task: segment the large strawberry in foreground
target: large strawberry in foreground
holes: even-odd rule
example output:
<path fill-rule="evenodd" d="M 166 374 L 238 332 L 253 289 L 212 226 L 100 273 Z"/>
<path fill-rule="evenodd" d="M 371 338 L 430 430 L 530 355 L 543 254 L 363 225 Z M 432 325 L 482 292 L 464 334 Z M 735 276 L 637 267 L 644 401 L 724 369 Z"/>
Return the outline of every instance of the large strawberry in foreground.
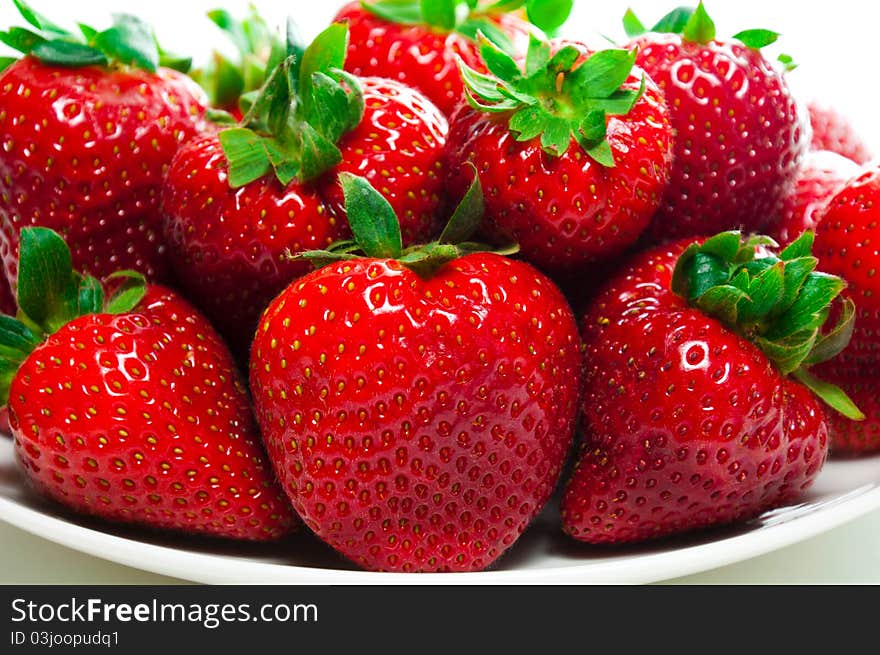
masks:
<path fill-rule="evenodd" d="M 830 440 L 823 401 L 854 419 L 864 418 L 842 390 L 811 375 L 807 366 L 835 357 L 846 345 L 853 315 L 852 305 L 845 302 L 842 321 L 826 333 L 822 331 L 830 305 L 844 287 L 842 279 L 814 271 L 817 260 L 809 255 L 813 236 L 809 231 L 777 256 L 763 250 L 761 237 L 743 241 L 738 233 L 728 231 L 699 244 L 681 243 L 640 254 L 610 281 L 583 318 L 582 331 L 585 345 L 584 438 L 580 457 L 562 500 L 563 529 L 576 539 L 592 543 L 634 542 L 751 518 L 768 509 L 796 499 L 815 480 L 825 461 Z"/>
<path fill-rule="evenodd" d="M 174 291 L 145 283 L 141 275 L 128 271 L 111 280 L 117 291 L 105 299 L 104 289 L 98 279 L 73 273 L 69 250 L 57 233 L 42 227 L 22 230 L 19 288 L 20 320 L 0 315 L 0 341 L 4 355 L 0 369 L 0 395 L 8 404 L 17 457 L 30 484 L 41 493 L 74 510 L 114 521 L 191 533 L 259 541 L 277 539 L 289 531 L 295 520 L 263 451 L 244 386 L 228 350 L 207 321 Z"/>
<path fill-rule="evenodd" d="M 624 23 L 630 36 L 637 36 L 629 46 L 637 51 L 636 61 L 662 89 L 670 108 L 672 125 L 676 132 L 675 159 L 669 185 L 649 231 L 650 240 L 660 242 L 690 236 L 703 236 L 730 229 L 759 231 L 777 220 L 782 202 L 809 146 L 809 128 L 781 72 L 761 54 L 760 48 L 773 42 L 778 35 L 767 30 L 747 30 L 728 40 L 716 39 L 715 26 L 700 3 L 695 11 L 674 10 L 648 33 L 630 11 Z"/>
<path fill-rule="evenodd" d="M 263 314 L 252 351 L 250 378 L 258 420 L 280 480 L 298 513 L 318 536 L 366 569 L 401 571 L 474 571 L 488 567 L 511 546 L 551 496 L 571 443 L 578 400 L 580 351 L 576 323 L 559 289 L 532 267 L 492 253 L 477 252 L 473 244 L 454 245 L 472 231 L 467 218 L 477 215 L 460 207 L 438 242 L 402 250 L 396 219 L 387 203 L 360 178 L 343 177 L 352 229 L 366 257 L 352 255 L 352 246 L 313 256 L 330 263 L 289 286 Z M 479 209 L 479 192 L 471 191 L 462 206 Z"/>
<path fill-rule="evenodd" d="M 589 51 L 584 45 L 570 42 L 543 42 L 533 38 L 523 67 L 486 40 L 480 49 L 492 75 L 485 75 L 461 63 L 470 105 L 462 105 L 451 119 L 449 143 L 449 194 L 460 198 L 469 184 L 465 162 L 475 165 L 486 194 L 486 211 L 483 230 L 491 240 L 516 240 L 525 260 L 552 274 L 579 274 L 614 259 L 636 242 L 657 210 L 668 180 L 671 163 L 673 135 L 663 97 L 656 85 L 634 66 L 635 55 L 624 50 Z"/>
<path fill-rule="evenodd" d="M 14 27 L 0 34 L 0 41 L 27 54 L 12 64 L 0 76 L 0 226 L 0 256 L 14 288 L 16 278 L 19 232 L 28 225 L 46 226 L 59 232 L 69 242 L 76 268 L 100 277 L 122 268 L 135 269 L 156 280 L 166 279 L 169 273 L 158 211 L 160 183 L 177 148 L 198 130 L 205 109 L 202 91 L 183 74 L 165 67 L 151 30 L 135 17 L 117 14 L 113 27 L 100 33 L 82 25 L 83 37 L 73 36 L 17 1 L 32 30 Z"/>
<path fill-rule="evenodd" d="M 463 84 L 455 61 L 459 57 L 472 67 L 482 68 L 476 38 L 480 32 L 512 54 L 524 55 L 533 27 L 515 11 L 527 4 L 524 0 L 515 0 L 502 3 L 453 0 L 406 0 L 390 2 L 379 0 L 352 2 L 341 9 L 334 20 L 346 22 L 350 28 L 351 40 L 345 68 L 357 75 L 391 78 L 420 90 L 448 115 L 463 98 Z M 543 29 L 557 29 L 567 18 L 572 4 L 551 0 L 531 0 L 526 17 Z"/>
<path fill-rule="evenodd" d="M 190 142 L 174 158 L 167 176 L 163 197 L 164 230 L 181 285 L 191 299 L 211 318 L 239 356 L 245 360 L 260 313 L 289 282 L 311 270 L 306 262 L 292 260 L 292 254 L 326 247 L 349 234 L 337 178 L 341 172 L 357 172 L 377 186 L 401 218 L 405 243 L 431 239 L 438 230 L 443 180 L 441 167 L 447 132 L 447 121 L 435 106 L 421 94 L 394 81 L 377 78 L 357 78 L 341 70 L 346 50 L 346 26 L 336 23 L 318 36 L 301 57 L 291 55 L 274 71 L 241 124 Z"/>

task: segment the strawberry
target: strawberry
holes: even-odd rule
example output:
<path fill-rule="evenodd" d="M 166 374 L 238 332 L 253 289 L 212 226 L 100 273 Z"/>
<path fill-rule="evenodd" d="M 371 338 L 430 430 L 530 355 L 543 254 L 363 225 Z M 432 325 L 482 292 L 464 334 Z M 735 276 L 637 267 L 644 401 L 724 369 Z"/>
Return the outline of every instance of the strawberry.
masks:
<path fill-rule="evenodd" d="M 277 297 L 263 315 L 252 351 L 250 376 L 257 416 L 276 472 L 296 511 L 319 537 L 366 569 L 400 571 L 472 571 L 486 568 L 510 547 L 547 501 L 556 484 L 572 439 L 579 387 L 579 341 L 575 321 L 560 291 L 531 266 L 454 241 L 467 237 L 475 225 L 481 199 L 478 186 L 473 187 L 437 243 L 402 250 L 399 229 L 390 205 L 362 178 L 341 176 L 352 230 L 366 257 L 355 256 L 350 248 L 309 255 L 327 265 L 293 283 Z"/>
<path fill-rule="evenodd" d="M 418 0 L 388 1 L 351 2 L 341 9 L 334 20 L 348 22 L 351 38 L 345 68 L 356 75 L 388 77 L 418 89 L 433 101 L 448 116 L 463 98 L 463 88 L 455 58 L 460 57 L 471 67 L 483 70 L 476 42 L 477 33 L 481 33 L 513 55 L 524 53 L 531 33 L 535 31 L 533 25 L 519 17 L 518 10 L 527 2 L 481 3 L 467 1 L 467 12 L 456 12 L 463 3 L 458 0 Z M 526 16 L 533 24 L 547 30 L 554 30 L 564 23 L 571 9 L 571 3 L 560 3 L 553 0 L 531 0 L 528 4 Z"/>
<path fill-rule="evenodd" d="M 859 164 L 865 164 L 873 158 L 872 152 L 864 140 L 853 127 L 849 119 L 837 110 L 818 101 L 813 100 L 807 107 L 812 130 L 812 139 L 811 146 L 813 150 L 828 150 L 846 157 Z"/>
<path fill-rule="evenodd" d="M 830 151 L 810 151 L 806 156 L 802 167 L 797 175 L 792 189 L 785 197 L 780 221 L 767 232 L 780 244 L 785 246 L 806 230 L 815 230 L 827 203 L 852 178 L 860 172 L 860 167 L 853 161 Z"/>
<path fill-rule="evenodd" d="M 628 46 L 638 52 L 636 61 L 663 90 L 670 108 L 672 125 L 676 132 L 675 161 L 663 201 L 648 231 L 649 241 L 657 242 L 739 228 L 749 232 L 759 231 L 779 216 L 782 202 L 809 146 L 809 131 L 782 73 L 763 57 L 759 49 L 775 41 L 778 35 L 767 30 L 749 30 L 738 33 L 733 40 L 717 40 L 714 25 L 701 2 L 695 11 L 677 9 L 664 18 L 648 33 L 631 11 L 624 20 L 628 35 L 637 37 Z"/>
<path fill-rule="evenodd" d="M 27 225 L 43 225 L 58 231 L 70 243 L 76 267 L 101 277 L 121 268 L 135 269 L 158 281 L 168 278 L 168 266 L 160 231 L 158 204 L 161 179 L 173 154 L 200 126 L 204 110 L 203 95 L 196 85 L 181 73 L 161 66 L 160 62 L 175 63 L 160 54 L 151 30 L 135 17 L 117 14 L 113 27 L 101 33 L 82 25 L 85 38 L 78 39 L 18 1 L 16 5 L 35 31 L 14 27 L 0 34 L 0 41 L 27 54 L 8 66 L 0 78 L 0 220 L 0 253 L 11 283 L 15 286 L 19 232 Z"/>
<path fill-rule="evenodd" d="M 242 96 L 259 90 L 266 81 L 267 73 L 273 70 L 286 54 L 285 46 L 252 4 L 245 18 L 239 19 L 224 9 L 216 9 L 208 12 L 208 17 L 229 39 L 237 52 L 237 57 L 231 59 L 225 53 L 215 50 L 204 67 L 191 72 L 190 76 L 206 91 L 211 106 L 232 114 L 235 120 L 240 120 L 244 116 L 238 104 Z"/>
<path fill-rule="evenodd" d="M 76 511 L 115 521 L 186 532 L 250 540 L 278 539 L 292 527 L 293 517 L 266 460 L 242 381 L 229 352 L 207 321 L 176 293 L 160 286 L 146 285 L 143 276 L 129 271 L 116 278 L 122 285 L 105 303 L 103 286 L 94 278 L 73 273 L 70 252 L 58 234 L 43 227 L 22 230 L 19 288 L 20 320 L 0 316 L 0 339 L 4 352 L 0 394 L 8 403 L 16 453 L 29 483 L 43 494 Z"/>
<path fill-rule="evenodd" d="M 855 421 L 836 413 L 829 413 L 828 420 L 831 455 L 855 455 L 880 451 L 880 384 L 878 380 L 876 364 L 849 360 L 845 353 L 839 359 L 818 366 L 816 371 L 824 379 L 838 386 L 848 394 L 866 417 L 864 421 Z"/>
<path fill-rule="evenodd" d="M 570 42 L 546 42 L 532 39 L 524 69 L 488 41 L 482 41 L 481 52 L 492 75 L 484 75 L 462 63 L 470 106 L 462 106 L 451 118 L 449 145 L 449 193 L 459 197 L 468 183 L 462 163 L 469 162 L 476 166 L 486 195 L 485 234 L 493 241 L 518 241 L 524 259 L 553 275 L 576 274 L 619 256 L 640 237 L 658 206 L 668 180 L 673 140 L 666 107 L 659 89 L 633 65 L 635 55 L 624 50 L 589 51 L 584 45 Z"/>
<path fill-rule="evenodd" d="M 746 519 L 797 498 L 816 479 L 828 451 L 828 427 L 822 400 L 854 419 L 862 415 L 840 389 L 815 378 L 806 367 L 834 356 L 845 347 L 853 313 L 851 304 L 845 304 L 844 321 L 827 333 L 819 332 L 828 315 L 828 306 L 844 286 L 842 279 L 813 271 L 817 262 L 810 254 L 813 233 L 808 232 L 776 256 L 759 247 L 766 240 L 755 237 L 743 242 L 738 232 L 728 232 L 694 245 L 686 241 L 640 254 L 607 284 L 584 317 L 581 330 L 585 345 L 585 391 L 582 405 L 584 436 L 579 458 L 561 503 L 564 530 L 578 540 L 594 543 L 633 542 Z"/>
<path fill-rule="evenodd" d="M 880 239 L 880 166 L 874 165 L 852 180 L 829 201 L 816 232 L 816 253 L 825 271 L 843 278 L 849 284 L 845 294 L 854 301 L 857 311 L 854 333 L 846 354 L 848 358 L 869 363 L 880 363 L 880 252 L 876 247 Z"/>
<path fill-rule="evenodd" d="M 241 125 L 191 142 L 176 155 L 167 174 L 162 204 L 165 232 L 182 289 L 215 323 L 245 361 L 259 315 L 275 295 L 310 268 L 307 263 L 290 260 L 289 253 L 324 248 L 349 234 L 336 177 L 342 172 L 356 172 L 374 182 L 403 219 L 404 238 L 407 243 L 432 237 L 436 231 L 443 179 L 440 168 L 448 126 L 440 111 L 422 95 L 396 82 L 378 78 L 356 78 L 340 70 L 346 53 L 346 27 L 336 23 L 319 36 L 301 57 L 288 57 L 275 71 Z M 297 88 L 290 88 L 289 78 L 298 79 Z"/>

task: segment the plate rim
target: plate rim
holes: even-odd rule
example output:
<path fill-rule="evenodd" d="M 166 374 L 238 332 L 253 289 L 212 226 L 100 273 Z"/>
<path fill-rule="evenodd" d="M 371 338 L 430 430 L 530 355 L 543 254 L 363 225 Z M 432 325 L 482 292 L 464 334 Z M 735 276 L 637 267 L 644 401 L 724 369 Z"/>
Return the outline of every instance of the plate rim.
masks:
<path fill-rule="evenodd" d="M 828 500 L 826 505 L 800 516 L 755 530 L 699 544 L 636 556 L 630 560 L 582 563 L 531 569 L 496 570 L 465 573 L 389 573 L 260 562 L 244 560 L 235 563 L 236 575 L 229 575 L 229 556 L 187 551 L 112 534 L 53 516 L 0 495 L 0 520 L 31 534 L 75 551 L 135 569 L 199 584 L 249 584 L 339 585 L 552 584 L 650 584 L 702 572 L 754 558 L 822 534 L 880 508 L 880 484 L 849 497 L 868 485 L 862 485 Z"/>

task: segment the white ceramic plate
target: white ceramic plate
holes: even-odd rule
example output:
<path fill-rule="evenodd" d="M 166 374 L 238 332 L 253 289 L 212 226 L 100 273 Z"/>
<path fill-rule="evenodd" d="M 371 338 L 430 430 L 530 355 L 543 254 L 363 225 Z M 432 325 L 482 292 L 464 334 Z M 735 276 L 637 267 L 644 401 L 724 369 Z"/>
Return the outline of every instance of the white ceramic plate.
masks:
<path fill-rule="evenodd" d="M 116 526 L 75 516 L 29 492 L 14 460 L 11 440 L 0 436 L 0 519 L 48 540 L 88 554 L 139 569 L 201 583 L 254 584 L 444 584 L 453 583 L 534 584 L 647 583 L 692 574 L 744 560 L 802 541 L 880 508 L 880 456 L 829 462 L 814 486 L 797 504 L 777 509 L 743 525 L 635 547 L 620 548 L 592 547 L 574 542 L 559 531 L 554 507 L 550 506 L 490 571 L 464 574 L 383 574 L 358 571 L 311 535 L 299 533 L 276 545 L 249 545 L 172 536 Z"/>

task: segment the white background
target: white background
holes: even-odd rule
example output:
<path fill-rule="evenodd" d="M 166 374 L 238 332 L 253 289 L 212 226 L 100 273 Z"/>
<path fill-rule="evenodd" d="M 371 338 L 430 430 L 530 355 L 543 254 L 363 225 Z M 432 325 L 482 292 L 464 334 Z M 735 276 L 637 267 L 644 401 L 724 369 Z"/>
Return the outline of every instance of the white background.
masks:
<path fill-rule="evenodd" d="M 817 98 L 841 108 L 880 153 L 880 125 L 877 121 L 880 98 L 876 62 L 878 11 L 865 1 L 837 0 L 831 3 L 755 0 L 709 0 L 707 7 L 717 24 L 719 36 L 730 35 L 747 28 L 769 28 L 784 34 L 779 44 L 770 51 L 790 53 L 801 66 L 788 79 L 803 99 Z M 832 532 L 778 552 L 683 580 L 687 582 L 779 583 L 880 582 L 880 513 L 876 512 Z M 74 26 L 77 20 L 101 28 L 108 25 L 110 11 L 131 11 L 153 23 L 165 48 L 203 60 L 211 48 L 229 49 L 229 45 L 203 14 L 221 4 L 238 15 L 244 15 L 247 1 L 157 0 L 134 2 L 130 0 L 81 2 L 49 0 L 32 0 L 34 7 L 62 25 Z M 159 583 L 171 580 L 115 565 L 62 548 L 0 523 L 0 583 Z M 614 0 L 575 0 L 575 13 L 565 30 L 565 35 L 596 43 L 598 34 L 623 40 L 620 19 L 628 3 Z M 327 24 L 341 3 L 334 0 L 291 0 L 287 2 L 260 0 L 256 3 L 265 16 L 280 25 L 288 12 L 297 20 L 308 37 Z M 681 2 L 634 1 L 629 3 L 649 26 L 666 11 Z M 0 28 L 21 23 L 10 0 L 0 0 Z"/>

